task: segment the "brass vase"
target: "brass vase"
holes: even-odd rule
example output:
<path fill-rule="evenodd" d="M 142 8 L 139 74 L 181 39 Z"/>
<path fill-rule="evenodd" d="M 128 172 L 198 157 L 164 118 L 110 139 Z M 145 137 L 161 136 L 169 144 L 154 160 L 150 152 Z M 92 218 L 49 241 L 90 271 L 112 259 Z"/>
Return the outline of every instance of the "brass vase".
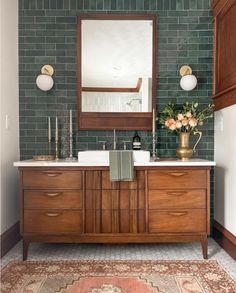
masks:
<path fill-rule="evenodd" d="M 202 136 L 202 133 L 197 131 L 193 133 L 194 135 L 198 134 L 199 136 L 199 137 L 193 148 L 190 148 L 189 145 L 189 141 L 190 133 L 188 132 L 180 132 L 179 137 L 179 146 L 176 151 L 178 158 L 184 161 L 188 160 L 193 154 L 193 152 L 195 152 L 196 147 L 200 140 Z"/>

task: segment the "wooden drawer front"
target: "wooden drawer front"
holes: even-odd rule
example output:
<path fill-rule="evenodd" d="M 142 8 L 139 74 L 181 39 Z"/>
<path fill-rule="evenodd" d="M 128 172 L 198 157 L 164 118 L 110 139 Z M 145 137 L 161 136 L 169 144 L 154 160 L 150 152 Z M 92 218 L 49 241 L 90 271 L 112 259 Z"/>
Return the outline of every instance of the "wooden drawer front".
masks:
<path fill-rule="evenodd" d="M 194 210 L 173 210 L 165 211 L 153 210 L 149 211 L 149 233 L 168 232 L 206 232 L 206 211 L 202 209 L 196 209 Z"/>
<path fill-rule="evenodd" d="M 156 170 L 149 170 L 148 173 L 148 188 L 151 189 L 173 189 L 177 188 L 181 189 L 198 188 L 206 188 L 207 182 L 206 170 L 191 170 L 187 169 L 179 170 L 175 169 L 177 170 L 171 170 L 166 171 L 164 170 L 160 171 Z"/>
<path fill-rule="evenodd" d="M 122 181 L 116 182 L 110 181 L 110 176 L 109 171 L 102 171 L 102 189 L 122 189 L 120 190 L 127 189 L 132 189 L 130 190 L 139 189 L 145 189 L 145 171 L 136 171 L 135 176 L 137 177 L 133 180 L 135 181 Z"/>
<path fill-rule="evenodd" d="M 135 171 L 135 173 L 136 179 L 135 177 L 134 181 L 120 181 L 120 189 L 145 189 L 145 171 Z"/>
<path fill-rule="evenodd" d="M 52 190 L 44 191 L 39 190 L 37 191 L 29 190 L 25 190 L 24 193 L 24 208 L 27 209 L 81 209 L 82 205 L 81 199 L 82 197 L 82 191 L 78 190 L 72 191 L 67 190 L 63 191 L 56 191 Z"/>
<path fill-rule="evenodd" d="M 85 210 L 85 233 L 145 233 L 145 223 L 146 219 L 144 210 L 100 210 L 102 211 L 96 210 Z"/>
<path fill-rule="evenodd" d="M 193 189 L 191 190 L 150 190 L 148 196 L 149 209 L 153 209 L 174 208 L 205 208 L 206 206 L 206 190 L 202 189 L 203 190 Z"/>
<path fill-rule="evenodd" d="M 145 211 L 143 210 L 121 210 L 120 213 L 120 223 L 119 227 L 120 233 L 145 233 L 145 220 L 146 222 Z"/>
<path fill-rule="evenodd" d="M 145 194 L 144 190 L 131 190 L 127 189 L 129 190 L 103 190 L 102 193 L 101 208 L 104 209 L 144 209 L 145 207 Z"/>
<path fill-rule="evenodd" d="M 85 210 L 99 210 L 101 206 L 101 190 L 86 190 L 85 193 Z"/>
<path fill-rule="evenodd" d="M 85 208 L 86 210 L 91 209 L 89 210 L 96 209 L 114 209 L 112 210 L 121 209 L 144 209 L 145 207 L 145 194 L 144 190 L 90 190 L 86 190 L 85 201 Z"/>
<path fill-rule="evenodd" d="M 88 190 L 93 189 L 101 189 L 101 171 L 89 170 L 90 171 L 85 171 L 85 189 Z"/>
<path fill-rule="evenodd" d="M 49 170 L 47 171 L 24 171 L 23 174 L 23 184 L 24 188 L 39 189 L 52 188 L 57 189 L 55 188 L 74 189 L 81 189 L 82 187 L 81 172 L 79 171 L 59 171 Z"/>
<path fill-rule="evenodd" d="M 55 233 L 72 232 L 76 232 L 81 233 L 81 211 L 75 211 L 53 210 L 24 210 L 24 232 L 30 232 L 34 233 L 41 232 L 50 232 Z"/>

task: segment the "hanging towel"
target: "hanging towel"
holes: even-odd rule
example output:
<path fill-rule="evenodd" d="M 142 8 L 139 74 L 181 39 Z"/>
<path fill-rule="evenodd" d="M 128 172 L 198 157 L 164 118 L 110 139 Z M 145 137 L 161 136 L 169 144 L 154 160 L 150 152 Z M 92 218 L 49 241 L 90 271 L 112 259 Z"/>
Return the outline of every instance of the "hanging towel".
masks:
<path fill-rule="evenodd" d="M 110 151 L 109 154 L 110 175 L 110 180 L 113 181 L 133 181 L 134 179 L 134 170 L 133 155 L 133 151 L 125 150 L 121 150 L 123 151 Z"/>

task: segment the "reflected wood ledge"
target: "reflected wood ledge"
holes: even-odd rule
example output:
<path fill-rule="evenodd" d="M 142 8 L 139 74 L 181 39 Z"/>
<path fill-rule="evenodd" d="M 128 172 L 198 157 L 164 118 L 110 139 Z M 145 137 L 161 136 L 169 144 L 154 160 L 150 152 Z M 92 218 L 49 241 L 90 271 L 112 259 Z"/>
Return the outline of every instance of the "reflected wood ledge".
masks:
<path fill-rule="evenodd" d="M 139 78 L 137 84 L 135 88 L 124 88 L 106 87 L 82 87 L 82 91 L 87 92 L 139 92 L 142 84 L 142 78 Z"/>

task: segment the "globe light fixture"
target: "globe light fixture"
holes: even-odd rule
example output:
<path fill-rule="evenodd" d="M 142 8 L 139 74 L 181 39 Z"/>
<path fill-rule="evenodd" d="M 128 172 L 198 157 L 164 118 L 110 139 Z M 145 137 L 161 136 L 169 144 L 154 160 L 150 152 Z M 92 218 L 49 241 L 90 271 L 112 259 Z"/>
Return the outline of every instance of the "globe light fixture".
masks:
<path fill-rule="evenodd" d="M 39 89 L 41 89 L 43 91 L 49 91 L 53 86 L 54 82 L 52 76 L 54 72 L 54 70 L 52 66 L 50 65 L 44 65 L 41 69 L 41 74 L 37 76 L 36 81 L 36 83 Z"/>
<path fill-rule="evenodd" d="M 180 75 L 182 76 L 180 82 L 180 86 L 183 90 L 187 91 L 191 91 L 192 90 L 196 87 L 197 83 L 197 79 L 195 75 L 192 74 L 192 70 L 190 66 L 185 65 L 180 68 Z"/>

